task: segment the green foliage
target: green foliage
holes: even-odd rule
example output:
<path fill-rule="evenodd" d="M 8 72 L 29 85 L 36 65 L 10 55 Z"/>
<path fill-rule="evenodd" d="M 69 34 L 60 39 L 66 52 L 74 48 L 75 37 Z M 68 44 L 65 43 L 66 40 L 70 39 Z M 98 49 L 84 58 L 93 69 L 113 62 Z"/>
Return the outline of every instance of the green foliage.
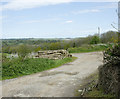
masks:
<path fill-rule="evenodd" d="M 36 58 L 28 58 L 24 60 L 24 62 L 20 59 L 22 58 L 15 58 L 11 60 L 12 59 L 8 59 L 8 60 L 3 62 L 2 67 L 2 78 L 3 80 L 6 79 L 14 78 L 19 76 L 26 75 L 39 72 L 53 68 L 57 67 L 64 64 L 72 61 L 76 59 L 77 58 L 71 57 L 73 58 L 67 58 L 60 60 L 52 60 L 48 59 Z"/>
<path fill-rule="evenodd" d="M 41 47 L 40 46 L 34 49 L 36 50 L 33 51 L 37 52 L 41 50 Z"/>
<path fill-rule="evenodd" d="M 104 56 L 104 64 L 111 66 L 119 66 L 120 62 L 120 44 L 117 44 L 113 45 L 113 46 L 108 48 L 104 53 L 103 56 L 104 54 L 103 58 Z"/>
<path fill-rule="evenodd" d="M 98 36 L 93 36 L 91 42 L 90 40 L 90 44 L 97 44 L 101 41 L 100 40 Z"/>
<path fill-rule="evenodd" d="M 34 39 L 28 38 L 30 39 L 3 39 L 2 42 L 2 46 L 14 46 L 22 44 L 33 45 L 39 45 L 41 43 L 49 43 L 58 42 L 61 40 L 57 39 Z"/>
<path fill-rule="evenodd" d="M 75 41 L 73 44 L 73 48 L 77 47 L 76 46 Z"/>
<path fill-rule="evenodd" d="M 114 99 L 116 98 L 112 95 L 110 94 L 104 94 L 103 90 L 101 89 L 93 88 L 91 92 L 90 90 L 84 97 L 101 97 Z"/>
<path fill-rule="evenodd" d="M 4 46 L 6 47 L 2 47 L 2 52 L 5 53 L 11 53 L 10 48 L 10 46 Z"/>
<path fill-rule="evenodd" d="M 5 53 L 10 53 L 8 54 L 14 53 L 18 53 L 18 50 L 16 50 L 20 48 L 17 48 L 21 45 L 27 45 L 32 52 L 36 52 L 40 50 L 53 50 L 64 49 L 80 47 L 85 44 L 88 45 L 86 44 L 91 44 L 106 43 L 113 43 L 118 42 L 118 33 L 117 33 L 113 31 L 109 31 L 100 35 L 96 34 L 87 36 L 87 37 L 66 39 L 31 39 L 33 38 L 27 39 L 4 39 L 2 45 L 2 50 L 3 48 L 2 52 Z M 39 49 L 38 47 L 39 45 Z"/>
<path fill-rule="evenodd" d="M 71 53 L 81 53 L 88 52 L 101 51 L 106 50 L 104 49 L 108 48 L 108 46 L 102 45 L 87 45 L 85 46 L 73 48 L 69 48 L 68 51 Z"/>
<path fill-rule="evenodd" d="M 79 89 L 83 90 L 84 88 L 89 89 L 90 87 L 90 90 L 86 91 L 83 96 L 83 98 L 91 97 L 89 98 L 93 99 L 95 99 L 93 98 L 97 99 L 101 98 L 99 99 L 105 99 L 103 98 L 108 99 L 117 99 L 113 96 L 115 95 L 109 94 L 105 94 L 102 88 L 98 88 L 98 86 L 96 86 L 98 83 L 99 73 L 97 72 L 99 71 L 95 72 L 84 78 L 82 84 L 81 82 L 80 87 L 79 85 L 75 93 L 75 96 L 80 97 L 82 93 L 83 92 L 78 92 Z M 96 87 L 93 87 L 94 86 Z"/>
<path fill-rule="evenodd" d="M 107 54 L 111 56 L 115 56 L 120 57 L 120 45 L 118 44 L 114 44 L 116 45 L 113 45 L 107 48 L 105 52 L 105 54 Z"/>
<path fill-rule="evenodd" d="M 69 47 L 70 49 L 70 44 L 66 44 L 68 43 L 64 44 L 64 48 L 66 51 Z"/>
<path fill-rule="evenodd" d="M 118 39 L 118 33 L 113 31 L 108 31 L 108 32 L 101 34 L 100 41 L 101 39 L 101 43 L 109 43 L 107 42 L 112 43 L 113 43 L 117 41 Z"/>
<path fill-rule="evenodd" d="M 28 55 L 31 51 L 28 46 L 24 45 L 20 45 L 18 48 L 18 56 L 23 59 Z"/>
<path fill-rule="evenodd" d="M 4 53 L 0 54 L 2 55 L 2 62 L 7 61 L 7 55 Z"/>
<path fill-rule="evenodd" d="M 49 49 L 52 50 L 62 49 L 61 48 L 61 43 L 59 42 L 55 42 L 57 43 L 52 43 L 49 45 Z"/>

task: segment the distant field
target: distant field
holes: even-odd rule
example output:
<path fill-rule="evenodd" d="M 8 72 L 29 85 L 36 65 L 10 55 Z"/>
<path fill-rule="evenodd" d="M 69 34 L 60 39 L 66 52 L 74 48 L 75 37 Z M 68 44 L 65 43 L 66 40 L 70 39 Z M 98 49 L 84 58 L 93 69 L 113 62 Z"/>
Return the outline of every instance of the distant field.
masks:
<path fill-rule="evenodd" d="M 90 52 L 99 51 L 103 51 L 107 48 L 109 47 L 106 45 L 88 45 L 90 46 L 86 45 L 88 46 L 77 47 L 73 48 L 69 48 L 68 51 L 71 53 L 81 53 Z"/>
<path fill-rule="evenodd" d="M 67 58 L 59 60 L 41 59 L 43 58 L 32 58 L 24 60 L 24 62 L 19 59 L 20 58 L 14 58 L 16 59 L 9 60 L 5 62 L 3 62 L 2 67 L 2 80 L 14 78 L 25 75 L 27 75 L 39 72 L 53 68 L 60 66 L 66 63 L 74 61 L 76 58 L 77 57 L 70 57 L 72 58 Z"/>

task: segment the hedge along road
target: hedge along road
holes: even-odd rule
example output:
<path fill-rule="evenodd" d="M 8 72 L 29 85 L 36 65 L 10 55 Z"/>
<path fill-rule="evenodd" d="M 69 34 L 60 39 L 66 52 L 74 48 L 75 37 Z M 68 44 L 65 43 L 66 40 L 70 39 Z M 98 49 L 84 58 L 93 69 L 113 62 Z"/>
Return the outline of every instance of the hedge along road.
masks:
<path fill-rule="evenodd" d="M 81 83 L 83 78 L 88 76 L 97 70 L 98 66 L 102 65 L 103 64 L 102 62 L 103 56 L 102 52 L 92 52 L 90 53 L 75 53 L 72 55 L 79 58 L 75 60 L 75 61 L 56 68 L 38 73 L 21 77 L 19 77 L 15 79 L 10 80 L 6 80 L 2 81 L 2 96 L 7 97 L 72 97 L 74 96 L 74 92 L 76 88 Z"/>

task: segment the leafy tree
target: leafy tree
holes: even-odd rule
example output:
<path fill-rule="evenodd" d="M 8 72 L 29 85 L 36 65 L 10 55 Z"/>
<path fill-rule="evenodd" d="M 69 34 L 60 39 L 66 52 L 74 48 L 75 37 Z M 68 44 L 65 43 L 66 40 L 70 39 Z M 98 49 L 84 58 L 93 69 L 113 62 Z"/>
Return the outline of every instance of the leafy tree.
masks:
<path fill-rule="evenodd" d="M 2 52 L 5 53 L 10 53 L 8 54 L 12 53 L 10 51 L 10 46 L 4 46 L 6 47 L 2 47 Z"/>
<path fill-rule="evenodd" d="M 50 50 L 56 50 L 61 49 L 61 45 L 60 42 L 55 42 L 57 43 L 51 43 L 49 46 Z"/>
<path fill-rule="evenodd" d="M 16 54 L 17 52 L 18 47 L 17 49 L 17 47 L 19 46 L 11 46 L 9 50 L 10 52 Z"/>
<path fill-rule="evenodd" d="M 100 35 L 102 36 L 100 38 L 102 43 L 109 43 L 107 42 L 111 43 L 116 42 L 115 40 L 119 41 L 118 40 L 118 33 L 117 33 L 114 31 L 109 31 Z"/>
<path fill-rule="evenodd" d="M 97 44 L 101 41 L 100 40 L 98 36 L 93 36 L 92 41 L 91 39 L 90 44 Z"/>
<path fill-rule="evenodd" d="M 4 53 L 0 54 L 2 55 L 2 62 L 6 62 L 7 58 L 7 55 Z M 0 57 L 1 59 L 1 55 Z"/>
<path fill-rule="evenodd" d="M 35 51 L 36 52 L 40 51 L 41 49 L 40 45 L 39 47 L 36 48 Z"/>
<path fill-rule="evenodd" d="M 76 43 L 74 42 L 73 44 L 73 48 L 76 47 Z"/>
<path fill-rule="evenodd" d="M 70 44 L 68 43 L 69 44 L 64 44 L 64 49 L 66 49 L 66 51 L 69 47 L 70 49 Z"/>
<path fill-rule="evenodd" d="M 25 58 L 31 51 L 27 45 L 20 45 L 18 48 L 18 55 L 21 59 L 22 58 L 23 61 Z"/>

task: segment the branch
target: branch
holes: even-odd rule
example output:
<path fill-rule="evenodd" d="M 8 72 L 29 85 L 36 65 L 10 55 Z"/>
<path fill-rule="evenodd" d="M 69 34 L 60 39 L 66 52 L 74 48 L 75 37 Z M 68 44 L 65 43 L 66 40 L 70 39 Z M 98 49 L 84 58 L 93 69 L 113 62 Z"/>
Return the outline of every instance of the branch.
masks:
<path fill-rule="evenodd" d="M 112 23 L 111 25 L 112 27 L 118 31 L 118 30 Z"/>

